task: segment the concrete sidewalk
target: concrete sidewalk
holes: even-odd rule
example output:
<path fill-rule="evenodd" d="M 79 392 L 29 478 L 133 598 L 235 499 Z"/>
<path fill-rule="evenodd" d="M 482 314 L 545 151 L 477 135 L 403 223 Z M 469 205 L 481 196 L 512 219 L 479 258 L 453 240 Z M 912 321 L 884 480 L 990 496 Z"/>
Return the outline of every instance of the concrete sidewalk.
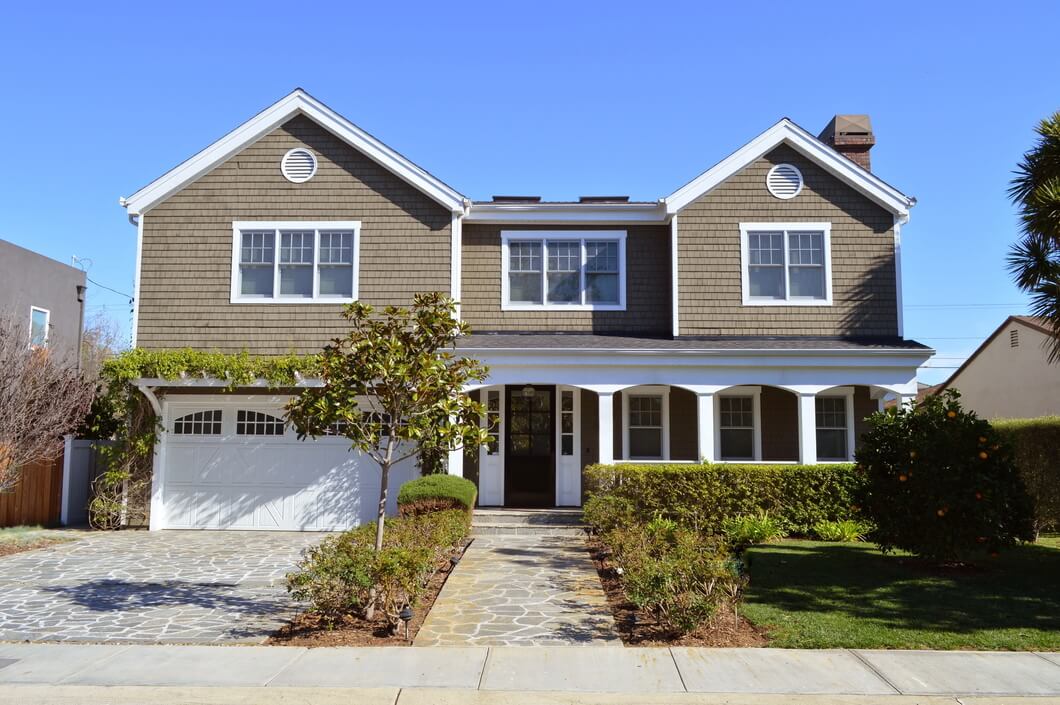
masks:
<path fill-rule="evenodd" d="M 421 689 L 442 689 L 467 701 L 490 703 L 501 693 L 540 693 L 526 702 L 590 702 L 584 698 L 597 694 L 641 694 L 637 702 L 709 702 L 682 697 L 692 694 L 740 694 L 736 702 L 767 702 L 743 697 L 752 695 L 863 696 L 861 700 L 835 702 L 885 702 L 896 696 L 956 697 L 960 696 L 1033 697 L 1060 696 L 1060 653 L 1028 653 L 748 649 L 547 647 L 319 648 L 236 646 L 134 646 L 0 643 L 0 702 L 30 702 L 34 693 L 50 692 L 53 703 L 65 692 L 76 693 L 76 687 L 150 687 L 168 689 L 251 689 L 246 702 L 273 701 L 272 689 L 358 689 L 360 702 L 427 702 Z M 276 702 L 306 702 L 304 695 Z M 40 685 L 61 687 L 41 692 Z M 816 696 L 807 702 L 828 702 Z M 108 695 L 108 702 L 123 702 Z M 18 692 L 24 699 L 11 700 Z"/>

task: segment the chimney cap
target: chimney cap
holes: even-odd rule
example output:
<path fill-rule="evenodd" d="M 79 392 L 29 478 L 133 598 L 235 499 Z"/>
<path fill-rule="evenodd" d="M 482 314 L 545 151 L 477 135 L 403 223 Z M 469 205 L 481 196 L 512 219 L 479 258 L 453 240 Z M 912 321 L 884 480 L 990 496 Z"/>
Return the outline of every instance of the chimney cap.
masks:
<path fill-rule="evenodd" d="M 511 195 L 492 195 L 492 202 L 505 203 L 539 203 L 541 200 L 541 196 Z"/>
<path fill-rule="evenodd" d="M 873 133 L 870 116 L 866 114 L 837 114 L 831 120 L 818 137 L 822 140 L 829 143 L 833 143 L 837 137 L 841 138 L 845 136 L 872 137 Z"/>

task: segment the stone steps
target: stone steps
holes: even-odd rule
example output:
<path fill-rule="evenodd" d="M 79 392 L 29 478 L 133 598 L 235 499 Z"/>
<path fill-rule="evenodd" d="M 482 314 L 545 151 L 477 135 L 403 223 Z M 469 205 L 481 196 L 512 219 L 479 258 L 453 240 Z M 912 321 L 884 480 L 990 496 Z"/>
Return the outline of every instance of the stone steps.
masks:
<path fill-rule="evenodd" d="M 476 509 L 473 516 L 472 529 L 472 536 L 576 536 L 584 534 L 581 509 Z"/>

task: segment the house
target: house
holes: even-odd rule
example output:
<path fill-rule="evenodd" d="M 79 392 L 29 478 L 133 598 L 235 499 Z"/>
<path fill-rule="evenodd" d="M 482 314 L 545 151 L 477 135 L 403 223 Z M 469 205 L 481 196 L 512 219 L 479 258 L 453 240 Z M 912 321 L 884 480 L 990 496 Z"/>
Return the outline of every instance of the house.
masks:
<path fill-rule="evenodd" d="M 24 329 L 28 345 L 48 348 L 56 355 L 74 364 L 78 363 L 84 317 L 86 282 L 86 272 L 0 239 L 0 317 L 8 320 L 16 326 Z"/>
<path fill-rule="evenodd" d="M 582 500 L 581 471 L 586 464 L 620 460 L 814 462 L 849 461 L 865 419 L 889 393 L 906 399 L 916 394 L 916 370 L 933 352 L 902 335 L 900 235 L 914 201 L 870 171 L 871 127 L 867 116 L 837 116 L 818 137 L 785 118 L 688 183 L 656 201 L 634 202 L 619 196 L 585 196 L 571 202 L 548 202 L 527 195 L 472 200 L 299 89 L 121 202 L 138 229 L 134 344 L 153 349 L 184 347 L 259 354 L 310 353 L 344 330 L 340 305 L 358 298 L 374 305 L 407 304 L 415 291 L 450 292 L 474 331 L 458 348 L 490 366 L 489 380 L 466 391 L 483 401 L 496 432 L 488 447 L 449 454 L 449 472 L 475 479 L 483 506 L 578 506 Z M 335 437 L 300 443 L 282 421 L 285 395 L 254 387 L 220 394 L 224 381 L 191 378 L 139 380 L 163 416 L 151 500 L 151 527 L 339 529 L 372 517 L 378 471 Z M 395 486 L 417 471 L 411 463 L 396 473 Z"/>
<path fill-rule="evenodd" d="M 936 387 L 933 394 L 952 388 L 960 391 L 962 404 L 984 418 L 1031 418 L 1049 415 L 1060 415 L 1060 363 L 1050 363 L 1048 356 L 1052 337 L 1050 329 L 1043 320 L 1027 316 L 1009 316 L 971 355 L 947 380 Z"/>

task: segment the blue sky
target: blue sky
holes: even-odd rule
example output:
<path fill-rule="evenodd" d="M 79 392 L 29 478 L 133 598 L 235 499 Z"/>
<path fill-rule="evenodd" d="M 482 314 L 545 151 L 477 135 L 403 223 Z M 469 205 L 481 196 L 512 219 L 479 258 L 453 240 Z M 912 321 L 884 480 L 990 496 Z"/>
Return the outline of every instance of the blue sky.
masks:
<path fill-rule="evenodd" d="M 1035 122 L 1060 108 L 1060 52 L 1055 51 L 1060 2 L 843 3 L 529 3 L 502 10 L 501 3 L 215 3 L 21 4 L 6 7 L 0 31 L 0 66 L 4 95 L 0 134 L 7 135 L 0 172 L 0 237 L 66 262 L 74 255 L 91 259 L 90 278 L 122 292 L 132 292 L 136 235 L 117 202 L 299 85 L 473 199 L 497 193 L 531 193 L 557 199 L 592 193 L 621 193 L 648 200 L 665 196 L 785 115 L 816 133 L 835 112 L 870 113 L 877 134 L 873 171 L 920 201 L 902 235 L 907 334 L 940 350 L 933 367 L 953 366 L 1024 301 L 1003 269 L 1004 254 L 1016 235 L 1015 211 L 1004 194 L 1011 170 L 1032 142 Z M 129 327 L 126 298 L 93 285 L 88 305 Z M 940 381 L 950 370 L 924 370 L 925 381 Z"/>

